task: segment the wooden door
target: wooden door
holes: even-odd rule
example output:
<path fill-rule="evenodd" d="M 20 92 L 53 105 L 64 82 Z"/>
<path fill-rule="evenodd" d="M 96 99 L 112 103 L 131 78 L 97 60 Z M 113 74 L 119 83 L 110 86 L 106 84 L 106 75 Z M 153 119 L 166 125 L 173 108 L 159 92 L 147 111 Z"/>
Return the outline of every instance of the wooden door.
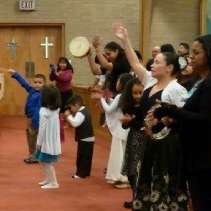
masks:
<path fill-rule="evenodd" d="M 49 73 L 49 63 L 56 63 L 59 57 L 63 55 L 63 27 L 58 25 L 59 26 L 55 26 L 49 25 L 50 26 L 28 25 L 18 26 L 12 25 L 14 26 L 0 26 L 1 33 L 0 34 L 0 66 L 3 67 L 12 68 L 16 70 L 25 77 L 29 81 L 31 81 L 31 78 L 27 78 L 26 62 L 33 62 L 35 66 L 35 73 L 41 73 L 45 75 L 48 80 Z M 5 93 L 3 97 L 0 101 L 0 114 L 17 115 L 24 114 L 24 107 L 27 94 L 25 90 L 13 79 L 11 78 L 9 74 L 4 74 Z M 54 44 L 48 48 L 48 58 L 45 58 L 45 47 L 41 46 L 41 43 L 45 43 L 46 36 L 49 42 Z M 11 42 L 17 46 L 12 51 L 11 44 L 9 48 L 8 44 Z"/>

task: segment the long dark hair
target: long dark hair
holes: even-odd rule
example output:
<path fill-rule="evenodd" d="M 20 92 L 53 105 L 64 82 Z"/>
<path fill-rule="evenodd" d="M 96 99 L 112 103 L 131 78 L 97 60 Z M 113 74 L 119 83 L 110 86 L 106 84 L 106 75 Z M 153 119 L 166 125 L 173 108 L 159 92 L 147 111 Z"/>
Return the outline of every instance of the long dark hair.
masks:
<path fill-rule="evenodd" d="M 117 91 L 119 92 L 123 92 L 123 91 L 125 88 L 127 84 L 130 80 L 134 78 L 130 73 L 124 73 L 120 75 L 117 81 L 119 80 L 120 84 L 120 90 Z"/>
<path fill-rule="evenodd" d="M 123 48 L 117 43 L 113 41 L 112 41 L 108 43 L 107 43 L 104 48 L 105 49 L 107 49 L 113 51 L 117 51 L 118 50 L 117 60 L 119 58 L 120 58 L 125 55 Z"/>
<path fill-rule="evenodd" d="M 73 72 L 74 72 L 73 68 L 69 61 L 66 57 L 60 57 L 57 64 L 57 70 L 60 70 L 59 63 L 63 62 L 63 61 L 67 64 L 66 69 L 71 70 Z"/>
<path fill-rule="evenodd" d="M 119 106 L 123 112 L 124 113 L 131 110 L 137 102 L 133 99 L 132 92 L 133 86 L 135 85 L 139 85 L 143 86 L 141 82 L 138 78 L 134 78 L 131 80 L 127 82 L 129 83 L 127 83 L 123 92 L 120 98 Z"/>
<path fill-rule="evenodd" d="M 211 34 L 206 34 L 208 35 L 204 35 L 200 36 L 194 40 L 200 42 L 202 45 L 204 50 L 205 50 L 207 58 L 209 68 L 211 71 Z"/>
<path fill-rule="evenodd" d="M 53 85 L 48 85 L 44 86 L 41 92 L 41 106 L 44 107 L 49 108 L 51 110 L 55 110 L 61 107 L 61 97 L 60 92 L 57 87 L 56 87 Z"/>

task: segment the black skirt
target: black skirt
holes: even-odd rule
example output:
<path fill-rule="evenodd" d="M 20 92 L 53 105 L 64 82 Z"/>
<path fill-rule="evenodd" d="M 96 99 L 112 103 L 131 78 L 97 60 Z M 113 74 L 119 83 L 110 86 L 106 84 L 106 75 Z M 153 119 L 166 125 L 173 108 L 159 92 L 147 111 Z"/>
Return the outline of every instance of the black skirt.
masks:
<path fill-rule="evenodd" d="M 183 167 L 183 160 L 181 144 L 177 134 L 171 133 L 166 137 L 159 141 L 150 139 L 149 137 L 145 136 L 144 141 L 145 145 L 144 158 L 142 159 L 141 166 L 139 169 L 137 181 L 134 196 L 134 210 L 138 210 L 143 211 L 148 210 L 152 210 L 156 211 L 161 210 L 177 210 L 186 211 L 187 209 L 188 199 L 186 185 L 186 178 L 182 171 Z"/>

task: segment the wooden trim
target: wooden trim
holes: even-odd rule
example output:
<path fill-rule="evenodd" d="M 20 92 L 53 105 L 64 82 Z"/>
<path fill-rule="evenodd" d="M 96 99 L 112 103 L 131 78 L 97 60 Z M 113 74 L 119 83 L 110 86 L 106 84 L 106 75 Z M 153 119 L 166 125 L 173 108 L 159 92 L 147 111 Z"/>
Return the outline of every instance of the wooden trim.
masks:
<path fill-rule="evenodd" d="M 201 33 L 206 33 L 206 29 L 205 24 L 206 24 L 207 8 L 207 0 L 201 0 L 200 3 L 200 33 L 203 34 Z"/>
<path fill-rule="evenodd" d="M 143 27 L 143 25 L 142 27 L 143 23 L 143 19 L 142 21 L 143 16 L 142 3 L 143 0 L 139 0 L 139 49 L 142 54 L 143 57 L 143 29 L 142 31 Z"/>
<path fill-rule="evenodd" d="M 61 26 L 65 24 L 63 23 L 20 23 L 6 22 L 0 22 L 0 27 L 4 26 L 8 27 L 6 26 Z"/>
<path fill-rule="evenodd" d="M 62 41 L 61 46 L 61 51 L 62 55 L 66 56 L 65 55 L 65 23 L 9 23 L 11 22 L 5 23 L 1 23 L 0 21 L 0 27 L 14 27 L 18 26 L 23 27 L 32 27 L 30 26 L 36 27 L 45 26 L 52 27 L 50 26 L 59 27 L 61 28 L 61 38 L 62 36 L 61 43 Z"/>
<path fill-rule="evenodd" d="M 140 13 L 141 31 L 141 51 L 143 55 L 143 62 L 145 63 L 147 60 L 149 56 L 150 38 L 151 31 L 152 13 L 152 0 L 140 0 L 140 6 L 141 4 Z"/>
<path fill-rule="evenodd" d="M 64 56 L 65 56 L 66 52 L 65 54 L 65 46 L 66 42 L 65 35 L 65 24 L 61 24 L 60 27 L 61 25 L 61 34 L 62 38 L 61 43 L 62 41 L 61 46 L 61 51 Z"/>

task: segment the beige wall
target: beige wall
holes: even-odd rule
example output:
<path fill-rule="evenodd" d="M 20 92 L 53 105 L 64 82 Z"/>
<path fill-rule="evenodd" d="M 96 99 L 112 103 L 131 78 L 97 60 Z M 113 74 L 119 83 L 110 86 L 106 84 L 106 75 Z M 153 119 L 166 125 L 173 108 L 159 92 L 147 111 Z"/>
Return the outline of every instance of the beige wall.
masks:
<path fill-rule="evenodd" d="M 155 45 L 159 45 L 163 43 L 172 43 L 177 47 L 180 42 L 184 41 L 190 44 L 195 37 L 199 35 L 200 11 L 200 0 L 175 0 L 177 1 L 169 0 L 153 0 L 153 13 L 152 17 L 151 36 L 151 47 Z"/>
<path fill-rule="evenodd" d="M 18 10 L 18 0 L 7 0 L 0 4 L 0 19 L 2 23 L 6 22 L 17 23 L 22 22 L 32 23 L 30 22 L 41 23 L 65 23 L 65 30 L 66 56 L 72 60 L 75 71 L 75 82 L 78 84 L 83 84 L 92 83 L 92 76 L 87 65 L 86 59 L 75 59 L 70 56 L 68 49 L 68 44 L 71 39 L 76 36 L 82 35 L 86 36 L 90 39 L 97 34 L 103 37 L 105 43 L 106 42 L 114 39 L 111 32 L 111 26 L 113 21 L 123 21 L 129 28 L 133 43 L 133 45 L 139 47 L 139 0 L 134 0 L 130 1 L 126 0 L 117 1 L 109 0 L 104 1 L 102 0 L 36 0 L 36 11 L 30 12 L 22 12 Z"/>
<path fill-rule="evenodd" d="M 129 30 L 134 48 L 138 48 L 140 36 L 139 33 L 140 28 L 139 28 L 141 20 L 139 17 L 139 3 L 143 0 L 125 0 L 117 1 L 109 0 L 105 1 L 101 0 L 36 0 L 36 11 L 30 12 L 20 12 L 18 9 L 18 0 L 8 0 L 1 4 L 0 5 L 0 18 L 1 22 L 14 22 L 57 23 L 65 23 L 65 30 L 66 56 L 72 60 L 75 70 L 75 83 L 80 84 L 88 84 L 92 83 L 93 77 L 89 70 L 86 59 L 77 59 L 71 58 L 68 49 L 68 44 L 71 39 L 76 36 L 81 35 L 87 36 L 90 39 L 96 34 L 103 36 L 105 44 L 108 41 L 113 40 L 114 38 L 111 32 L 111 24 L 115 21 L 121 21 L 126 24 Z M 153 0 L 153 9 L 150 44 L 151 46 L 158 45 L 165 42 L 170 42 L 177 46 L 180 41 L 184 41 L 190 43 L 199 33 L 199 4 L 200 0 Z"/>

